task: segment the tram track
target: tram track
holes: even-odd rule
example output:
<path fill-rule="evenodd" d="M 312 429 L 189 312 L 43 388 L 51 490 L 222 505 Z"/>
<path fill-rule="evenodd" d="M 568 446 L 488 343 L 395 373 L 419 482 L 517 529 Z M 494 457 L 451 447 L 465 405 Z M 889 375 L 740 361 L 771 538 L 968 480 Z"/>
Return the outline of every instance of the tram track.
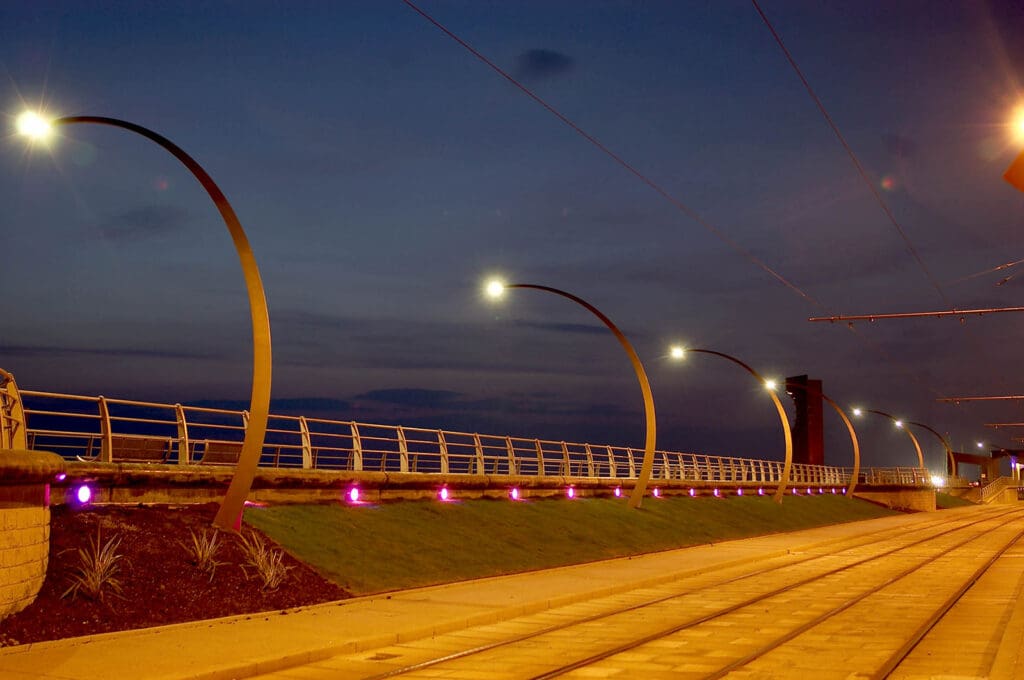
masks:
<path fill-rule="evenodd" d="M 434 675 L 445 668 L 476 656 L 500 654 L 517 646 L 542 646 L 545 637 L 570 634 L 574 627 L 601 625 L 616 617 L 634 616 L 657 607 L 664 609 L 680 599 L 708 594 L 730 585 L 812 565 L 816 562 L 841 561 L 843 554 L 884 541 L 893 541 L 896 545 L 868 557 L 847 559 L 845 564 L 801 576 L 786 584 L 731 603 L 695 617 L 653 631 L 530 677 L 539 678 L 557 677 L 688 629 L 712 622 L 754 606 L 768 599 L 878 561 L 898 553 L 912 550 L 983 523 L 999 523 L 1024 517 L 1024 511 L 991 511 L 982 517 L 966 522 L 958 518 L 945 519 L 909 530 L 887 529 L 860 535 L 828 547 L 828 551 L 789 559 L 776 559 L 770 565 L 683 589 L 676 588 L 670 592 L 612 609 L 538 628 L 497 641 L 491 642 L 362 677 L 373 680 L 401 676 L 414 676 L 422 670 Z M 720 677 L 769 652 L 767 646 L 763 653 L 724 666 L 706 677 Z M 931 562 L 979 537 L 973 536 L 940 551 L 930 558 Z M 857 604 L 852 602 L 831 614 L 837 614 Z M 802 633 L 790 631 L 785 637 L 791 639 Z M 780 639 L 773 649 L 786 642 Z"/>

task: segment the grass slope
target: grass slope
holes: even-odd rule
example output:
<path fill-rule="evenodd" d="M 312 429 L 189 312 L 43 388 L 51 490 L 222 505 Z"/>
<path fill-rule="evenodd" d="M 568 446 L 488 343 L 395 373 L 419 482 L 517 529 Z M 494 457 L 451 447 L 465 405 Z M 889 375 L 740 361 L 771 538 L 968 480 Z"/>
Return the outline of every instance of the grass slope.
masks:
<path fill-rule="evenodd" d="M 937 492 L 936 495 L 936 505 L 937 509 L 947 509 L 966 506 L 975 505 L 974 503 L 952 495 L 947 493 Z"/>
<path fill-rule="evenodd" d="M 791 497 L 779 506 L 768 497 L 647 499 L 640 510 L 630 510 L 622 499 L 541 500 L 529 501 L 474 500 L 461 502 L 410 501 L 358 506 L 332 505 L 292 505 L 246 508 L 245 521 L 263 531 L 293 554 L 354 594 L 366 594 L 473 578 L 531 570 L 883 516 L 894 512 L 865 502 L 832 495 L 813 497 Z"/>

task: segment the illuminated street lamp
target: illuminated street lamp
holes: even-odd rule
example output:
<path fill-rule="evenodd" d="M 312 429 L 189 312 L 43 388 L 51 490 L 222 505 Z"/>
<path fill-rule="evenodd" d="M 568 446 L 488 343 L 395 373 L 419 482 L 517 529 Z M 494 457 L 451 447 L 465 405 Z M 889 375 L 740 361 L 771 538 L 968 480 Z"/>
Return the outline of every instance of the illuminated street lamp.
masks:
<path fill-rule="evenodd" d="M 524 283 L 507 284 L 500 280 L 492 279 L 485 284 L 485 291 L 488 297 L 495 299 L 502 297 L 507 289 L 532 289 L 552 293 L 568 299 L 582 306 L 599 318 L 618 340 L 629 357 L 641 389 L 643 398 L 646 424 L 645 449 L 640 472 L 630 496 L 628 503 L 631 508 L 641 507 L 643 497 L 652 472 L 656 440 L 656 421 L 653 397 L 645 370 L 630 342 L 613 322 L 598 309 L 584 300 L 567 292 L 551 287 Z"/>
<path fill-rule="evenodd" d="M 855 416 L 861 416 L 865 413 L 870 413 L 882 416 L 889 419 L 895 427 L 904 431 L 910 438 L 914 446 L 919 463 L 919 468 L 924 469 L 923 453 L 918 440 L 911 430 L 907 427 L 903 421 L 890 414 L 878 410 L 854 408 L 853 412 Z"/>
<path fill-rule="evenodd" d="M 700 353 L 713 355 L 723 358 L 740 366 L 753 376 L 768 392 L 778 412 L 783 429 L 785 442 L 785 460 L 782 472 L 774 498 L 775 501 L 781 503 L 788 485 L 792 466 L 792 435 L 788 417 L 776 392 L 776 381 L 764 379 L 760 374 L 747 364 L 733 356 L 712 350 L 687 348 L 677 345 L 670 348 L 669 356 L 675 360 L 683 360 L 688 353 Z"/>
<path fill-rule="evenodd" d="M 957 473 L 957 467 L 952 447 L 944 436 L 929 426 L 919 422 L 909 422 L 909 425 L 920 427 L 934 434 L 940 441 L 946 454 L 947 460 L 947 467 L 950 475 L 955 477 Z M 981 442 L 978 442 L 978 447 L 982 446 Z"/>
<path fill-rule="evenodd" d="M 239 257 L 245 281 L 249 302 L 253 339 L 253 379 L 248 422 L 241 451 L 229 487 L 214 519 L 214 525 L 227 530 L 240 530 L 244 501 L 249 493 L 262 451 L 269 412 L 271 377 L 271 336 L 266 299 L 258 267 L 247 237 L 234 211 L 223 193 L 204 169 L 190 156 L 168 139 L 144 127 L 118 119 L 90 116 L 72 116 L 49 120 L 35 112 L 25 112 L 16 119 L 16 127 L 19 133 L 35 141 L 45 141 L 56 127 L 70 124 L 89 123 L 116 127 L 136 133 L 156 143 L 174 156 L 194 175 L 213 201 L 226 225 Z"/>
<path fill-rule="evenodd" d="M 1004 179 L 1020 191 L 1024 191 L 1024 151 L 1022 151 L 1006 171 L 1004 175 Z M 1011 132 L 1016 143 L 1024 146 L 1024 103 L 1016 109 L 1010 125 Z"/>

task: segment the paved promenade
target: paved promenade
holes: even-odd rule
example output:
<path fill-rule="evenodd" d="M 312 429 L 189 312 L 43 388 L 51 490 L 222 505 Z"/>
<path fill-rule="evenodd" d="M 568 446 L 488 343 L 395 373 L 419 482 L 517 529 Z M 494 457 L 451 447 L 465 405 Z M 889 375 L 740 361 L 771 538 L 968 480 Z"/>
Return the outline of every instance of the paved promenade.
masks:
<path fill-rule="evenodd" d="M 335 656 L 425 638 L 475 625 L 493 623 L 597 597 L 668 582 L 672 579 L 803 550 L 886 529 L 912 526 L 935 519 L 931 512 L 847 524 L 530 573 L 397 592 L 301 609 L 109 634 L 0 649 L 0 679 L 13 680 L 36 678 L 79 680 L 83 678 L 192 679 L 244 678 L 279 671 Z M 1002 630 L 1000 650 L 992 677 L 1024 677 L 1021 649 L 1024 645 L 1024 606 L 1019 606 Z M 991 512 L 986 507 L 942 511 L 944 516 Z"/>

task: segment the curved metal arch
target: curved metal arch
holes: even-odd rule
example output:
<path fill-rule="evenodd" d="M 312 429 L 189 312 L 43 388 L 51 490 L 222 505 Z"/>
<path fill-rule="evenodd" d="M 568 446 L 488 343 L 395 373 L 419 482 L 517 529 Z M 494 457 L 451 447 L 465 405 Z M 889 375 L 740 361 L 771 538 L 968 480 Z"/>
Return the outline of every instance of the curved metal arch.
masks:
<path fill-rule="evenodd" d="M 859 442 L 854 428 L 850 419 L 845 412 L 835 401 L 819 390 L 815 390 L 817 394 L 837 412 L 847 429 L 850 437 L 854 456 L 854 464 L 851 479 L 845 495 L 849 498 L 853 497 L 854 490 L 859 479 L 860 463 L 860 451 Z M 805 385 L 793 384 L 786 387 L 795 387 L 808 391 Z"/>
<path fill-rule="evenodd" d="M 949 473 L 955 477 L 957 474 L 957 465 L 952 447 L 948 442 L 944 436 L 926 424 L 918 422 L 908 422 L 909 425 L 920 427 L 925 429 L 938 437 L 946 453 Z"/>
<path fill-rule="evenodd" d="M 919 463 L 919 468 L 924 469 L 925 467 L 922 450 L 919 441 L 910 429 L 909 427 L 902 427 L 901 429 L 907 433 L 911 440 L 915 448 Z M 899 419 L 888 413 L 873 409 L 866 409 L 866 412 L 872 413 L 883 416 L 889 419 L 895 424 Z"/>
<path fill-rule="evenodd" d="M 636 508 L 641 506 L 643 496 L 652 473 L 656 442 L 656 417 L 652 391 L 644 368 L 634 348 L 622 332 L 610 319 L 594 306 L 581 298 L 565 291 L 555 288 L 541 285 L 517 283 L 518 284 L 505 284 L 505 288 L 533 289 L 552 293 L 568 299 L 584 307 L 602 321 L 614 335 L 628 355 L 641 388 L 644 405 L 646 428 L 644 456 L 639 474 L 629 499 L 629 507 Z"/>
<path fill-rule="evenodd" d="M 52 121 L 54 126 L 77 124 L 100 124 L 128 130 L 153 141 L 178 159 L 193 175 L 212 199 L 227 227 L 240 261 L 245 281 L 251 317 L 253 341 L 253 380 L 249 412 L 251 416 L 244 438 L 241 452 L 228 489 L 213 522 L 217 527 L 236 531 L 240 528 L 244 503 L 249 493 L 262 451 L 268 421 L 272 365 L 270 325 L 265 293 L 257 264 L 247 237 L 233 209 L 224 194 L 201 165 L 174 143 L 156 132 L 130 122 L 112 118 L 95 116 L 67 116 Z"/>
<path fill-rule="evenodd" d="M 793 449 L 792 442 L 792 434 L 787 415 L 777 394 L 772 389 L 769 393 L 777 410 L 783 427 L 785 442 L 785 460 L 782 474 L 774 498 L 776 502 L 781 503 L 789 483 L 791 473 Z M 721 352 L 705 349 L 692 349 L 688 348 L 684 351 L 715 355 L 735 363 L 744 369 L 763 384 L 765 380 L 760 374 L 747 364 L 735 357 Z"/>

